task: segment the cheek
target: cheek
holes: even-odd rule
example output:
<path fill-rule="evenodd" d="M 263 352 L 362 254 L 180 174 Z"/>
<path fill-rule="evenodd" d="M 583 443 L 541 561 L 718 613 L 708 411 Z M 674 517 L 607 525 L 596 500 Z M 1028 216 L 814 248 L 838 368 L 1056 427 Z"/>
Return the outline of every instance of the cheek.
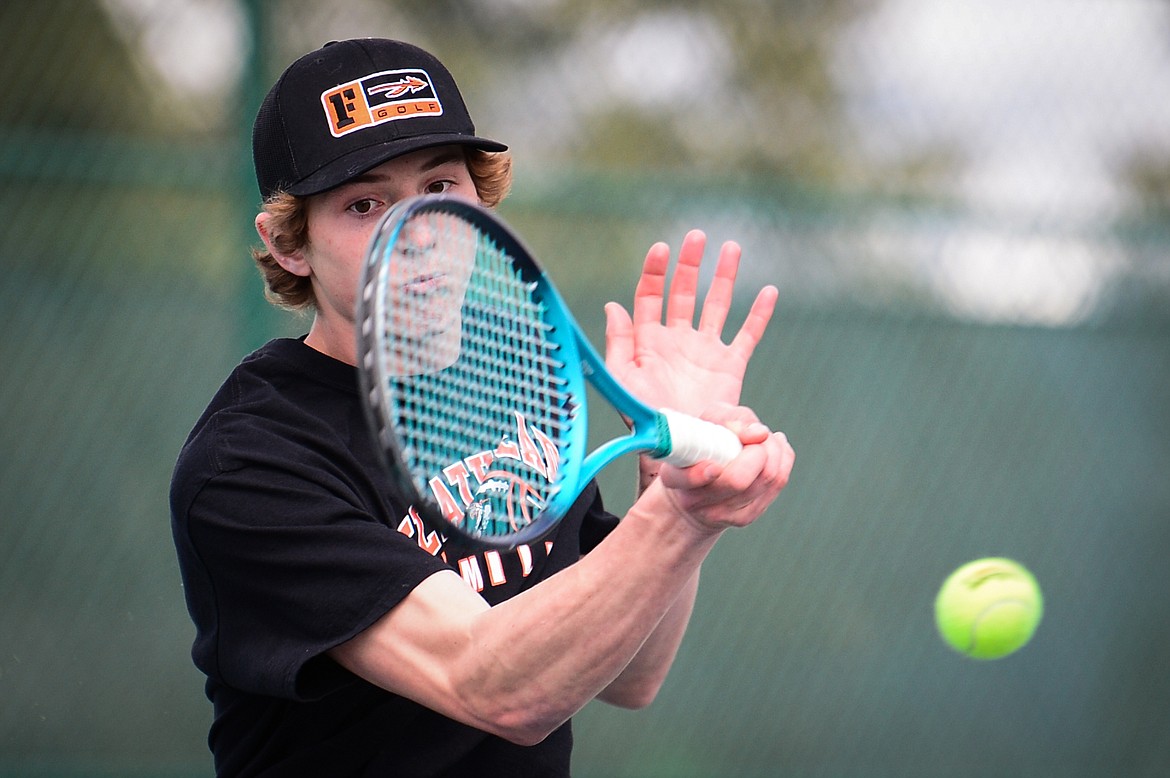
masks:
<path fill-rule="evenodd" d="M 308 256 L 318 289 L 318 296 L 334 300 L 337 307 L 350 308 L 355 297 L 361 269 L 368 240 L 368 232 L 355 231 L 318 238 L 312 244 Z"/>
<path fill-rule="evenodd" d="M 456 195 L 464 198 L 476 204 L 481 204 L 478 192 L 473 181 L 469 177 L 467 180 L 456 184 L 448 194 Z"/>
<path fill-rule="evenodd" d="M 366 229 L 353 229 L 340 232 L 329 237 L 321 246 L 322 251 L 328 254 L 332 263 L 339 269 L 349 270 L 360 267 L 373 227 Z"/>

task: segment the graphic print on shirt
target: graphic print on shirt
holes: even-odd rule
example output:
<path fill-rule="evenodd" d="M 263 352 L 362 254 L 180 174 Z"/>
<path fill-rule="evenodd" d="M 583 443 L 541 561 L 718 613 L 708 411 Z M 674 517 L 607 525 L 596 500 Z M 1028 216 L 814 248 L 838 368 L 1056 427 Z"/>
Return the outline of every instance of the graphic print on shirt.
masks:
<path fill-rule="evenodd" d="M 499 443 L 493 449 L 473 453 L 449 465 L 429 480 L 431 492 L 445 519 L 454 524 L 471 523 L 478 534 L 498 534 L 527 525 L 544 506 L 541 495 L 547 493 L 547 484 L 557 482 L 561 457 L 554 443 L 544 432 L 530 425 L 522 414 L 514 412 L 514 428 L 503 434 Z M 457 564 L 465 580 L 479 592 L 487 585 L 497 586 L 507 582 L 500 553 L 516 554 L 519 558 L 521 574 L 526 577 L 533 567 L 531 546 L 523 545 L 512 551 L 504 552 L 493 550 L 483 552 L 484 566 L 479 565 L 479 554 L 458 560 Z M 446 560 L 444 535 L 426 526 L 413 506 L 399 524 L 399 531 L 417 540 L 421 548 Z M 545 555 L 551 548 L 551 542 L 544 542 Z"/>

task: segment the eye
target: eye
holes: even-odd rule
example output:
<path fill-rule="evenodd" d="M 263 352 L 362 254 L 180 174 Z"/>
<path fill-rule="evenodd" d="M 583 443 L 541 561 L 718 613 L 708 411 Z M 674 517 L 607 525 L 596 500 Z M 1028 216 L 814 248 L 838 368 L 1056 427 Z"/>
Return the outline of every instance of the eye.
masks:
<path fill-rule="evenodd" d="M 429 183 L 425 188 L 425 194 L 442 194 L 448 191 L 454 186 L 454 182 L 447 180 L 439 180 Z"/>
<path fill-rule="evenodd" d="M 372 212 L 376 209 L 378 202 L 371 198 L 364 198 L 356 201 L 348 206 L 348 210 L 360 215 L 366 215 Z"/>

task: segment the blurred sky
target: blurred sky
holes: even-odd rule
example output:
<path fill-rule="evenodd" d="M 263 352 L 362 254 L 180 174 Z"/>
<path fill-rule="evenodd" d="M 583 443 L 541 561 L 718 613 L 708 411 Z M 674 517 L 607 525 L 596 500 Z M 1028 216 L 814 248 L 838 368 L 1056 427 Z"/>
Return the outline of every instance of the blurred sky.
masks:
<path fill-rule="evenodd" d="M 880 154 L 940 137 L 957 140 L 971 155 L 972 162 L 961 183 L 966 196 L 985 207 L 1032 210 L 1059 207 L 1062 211 L 1086 214 L 1114 211 L 1127 194 L 1115 175 L 1127 149 L 1140 146 L 1170 151 L 1170 6 L 1157 0 L 884 0 L 876 14 L 860 22 L 842 43 L 839 76 L 851 95 L 849 106 L 858 121 L 873 130 L 863 135 Z"/>

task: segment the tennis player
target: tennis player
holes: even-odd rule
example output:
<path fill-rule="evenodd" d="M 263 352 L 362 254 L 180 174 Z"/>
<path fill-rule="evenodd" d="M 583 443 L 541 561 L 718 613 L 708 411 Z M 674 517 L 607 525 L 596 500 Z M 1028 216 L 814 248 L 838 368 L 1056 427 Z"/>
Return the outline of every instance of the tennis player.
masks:
<path fill-rule="evenodd" d="M 621 520 L 607 512 L 595 485 L 585 491 L 565 519 L 541 540 L 506 552 L 478 548 L 426 525 L 394 491 L 363 418 L 355 371 L 354 299 L 363 252 L 377 219 L 397 200 L 418 194 L 449 193 L 495 206 L 510 189 L 510 157 L 503 144 L 478 136 L 451 73 L 429 53 L 403 42 L 363 39 L 332 43 L 295 61 L 274 85 L 259 110 L 254 129 L 254 162 L 264 205 L 255 222 L 263 247 L 254 252 L 272 301 L 313 315 L 305 337 L 272 341 L 240 362 L 211 401 L 180 453 L 170 488 L 173 530 L 189 610 L 196 628 L 193 653 L 215 711 L 209 741 L 218 774 L 228 776 L 561 776 L 570 774 L 571 716 L 594 698 L 632 709 L 650 704 L 664 680 L 687 626 L 703 561 L 724 530 L 753 523 L 788 481 L 795 456 L 782 432 L 772 432 L 738 402 L 745 368 L 773 313 L 775 288 L 761 290 L 744 324 L 728 344 L 722 338 L 740 253 L 733 243 L 722 248 L 712 285 L 700 308 L 695 293 L 705 239 L 697 230 L 685 236 L 670 289 L 665 282 L 671 251 L 664 243 L 649 249 L 631 312 L 614 303 L 607 306 L 606 363 L 642 400 L 702 416 L 734 429 L 746 447 L 732 463 L 676 468 L 640 459 L 638 499 Z"/>

